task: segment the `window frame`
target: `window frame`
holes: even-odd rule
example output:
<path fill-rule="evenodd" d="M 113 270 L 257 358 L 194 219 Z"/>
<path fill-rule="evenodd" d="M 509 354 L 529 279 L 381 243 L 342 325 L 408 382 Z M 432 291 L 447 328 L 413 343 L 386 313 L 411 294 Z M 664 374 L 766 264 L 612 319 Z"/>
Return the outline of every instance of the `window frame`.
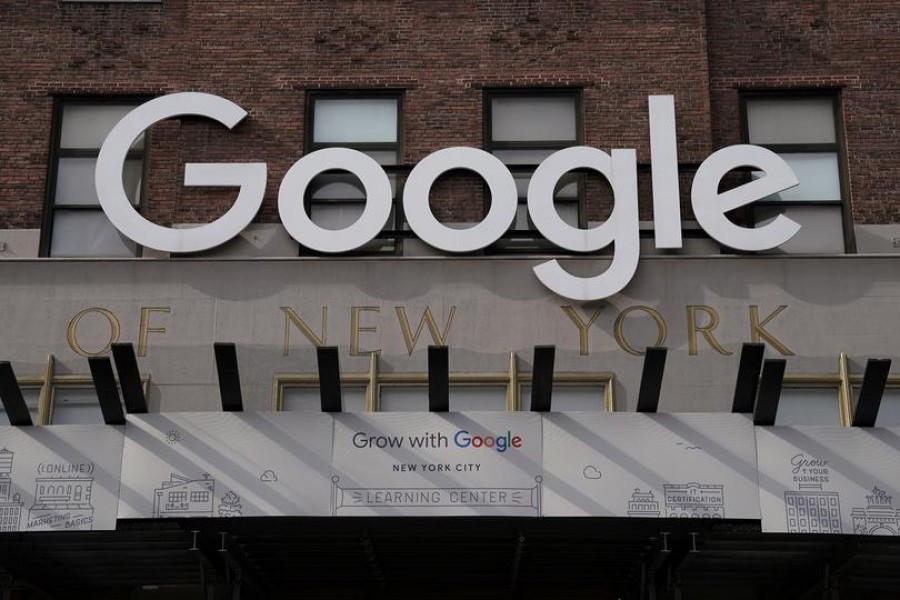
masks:
<path fill-rule="evenodd" d="M 858 400 L 864 378 L 864 374 L 855 374 L 850 376 L 850 386 L 852 398 L 851 404 L 852 412 L 852 416 L 855 417 L 858 404 Z M 884 392 L 887 393 L 888 390 L 895 391 L 900 391 L 900 375 L 889 374 L 886 383 Z M 882 397 L 882 403 L 879 408 L 883 407 L 884 397 Z M 878 426 L 876 420 L 876 428 Z"/>
<path fill-rule="evenodd" d="M 63 389 L 68 389 L 81 390 L 85 389 L 92 390 L 96 393 L 96 389 L 91 375 L 72 374 L 70 375 L 59 375 L 53 376 L 49 383 L 48 390 L 46 397 L 46 410 L 42 405 L 41 412 L 41 425 L 53 425 L 53 419 L 56 406 L 56 398 L 58 390 Z M 149 393 L 150 375 L 141 373 L 141 385 L 145 398 L 149 397 Z M 102 410 L 98 400 L 96 405 L 97 411 Z M 115 379 L 117 386 L 121 386 L 117 376 Z"/>
<path fill-rule="evenodd" d="M 598 387 L 598 400 L 602 403 L 596 412 L 616 413 L 614 399 L 614 374 L 610 372 L 588 372 L 584 373 L 572 372 L 555 372 L 553 376 L 553 393 L 555 397 L 559 390 L 568 387 Z M 532 373 L 523 373 L 518 376 L 516 400 L 518 412 L 524 410 L 522 400 L 522 389 L 532 383 Z M 556 412 L 553 408 L 551 402 L 551 412 Z"/>
<path fill-rule="evenodd" d="M 393 239 L 393 249 L 380 252 L 367 251 L 363 249 L 342 253 L 342 256 L 402 256 L 402 239 L 408 235 L 403 227 L 405 220 L 403 212 L 402 193 L 406 170 L 403 165 L 405 132 L 404 121 L 405 90 L 393 88 L 383 89 L 342 89 L 310 90 L 306 92 L 304 143 L 304 155 L 324 148 L 348 148 L 364 152 L 375 151 L 396 151 L 397 159 L 394 165 L 380 165 L 388 175 L 396 177 L 393 201 L 394 223 L 389 227 L 382 230 L 375 239 Z M 393 143 L 383 142 L 363 142 L 350 144 L 338 142 L 314 142 L 315 128 L 315 103 L 319 100 L 360 100 L 388 98 L 397 100 L 397 141 Z M 299 244 L 299 252 L 301 256 L 330 256 L 316 251 Z M 305 211 L 311 215 L 312 199 L 308 188 L 303 199 Z"/>
<path fill-rule="evenodd" d="M 487 88 L 483 91 L 482 100 L 483 129 L 482 133 L 484 151 L 492 154 L 496 151 L 513 150 L 557 151 L 574 146 L 584 145 L 583 88 L 561 87 L 559 88 Z M 524 98 L 570 97 L 574 100 L 576 140 L 542 140 L 539 142 L 493 141 L 493 122 L 492 101 L 497 98 Z M 488 251 L 492 253 L 517 254 L 539 253 L 544 254 L 567 253 L 562 249 L 548 243 L 541 244 L 543 237 L 536 229 L 510 230 L 506 231 L 500 239 L 489 247 Z M 586 179 L 583 173 L 577 178 L 577 198 L 573 201 L 577 206 L 577 222 L 579 228 L 585 229 L 589 226 L 587 216 Z M 521 164 L 519 165 L 506 165 L 513 175 L 533 173 L 540 164 Z M 529 239 L 536 246 L 525 248 L 503 247 L 502 241 Z M 484 209 L 487 213 L 489 192 L 484 185 Z M 517 198 L 517 205 L 525 204 L 527 212 L 527 198 Z"/>
<path fill-rule="evenodd" d="M 839 373 L 830 374 L 814 374 L 804 373 L 784 375 L 782 383 L 782 391 L 786 389 L 807 390 L 827 390 L 834 393 L 834 398 L 825 399 L 821 402 L 833 402 L 837 417 L 837 427 L 845 427 L 849 425 L 847 406 L 844 389 L 845 378 Z M 786 425 L 778 423 L 778 414 L 777 411 L 775 425 L 795 427 L 809 424 L 798 423 Z M 779 399 L 779 409 L 781 404 Z"/>
<path fill-rule="evenodd" d="M 23 397 L 27 396 L 26 392 L 38 392 L 37 406 L 29 406 L 26 398 L 26 406 L 32 419 L 33 425 L 43 425 L 45 420 L 45 415 L 47 403 L 45 399 L 46 391 L 45 393 L 44 377 L 38 376 L 22 376 L 17 378 L 17 382 L 22 393 Z M 7 415 L 4 408 L 2 411 L 4 417 L 0 417 L 0 426 L 9 424 Z M 36 410 L 36 415 L 32 414 L 32 410 Z"/>
<path fill-rule="evenodd" d="M 151 99 L 152 96 L 131 95 L 115 96 L 58 96 L 53 99 L 51 126 L 50 151 L 46 181 L 39 247 L 39 257 L 58 258 L 51 255 L 55 215 L 58 209 L 103 213 L 102 207 L 89 205 L 67 205 L 63 207 L 56 207 L 55 198 L 59 181 L 59 170 L 60 160 L 66 158 L 98 158 L 100 148 L 94 149 L 81 148 L 75 149 L 61 149 L 64 110 L 66 106 L 134 105 L 135 107 Z M 138 201 L 132 206 L 139 211 L 146 198 L 148 167 L 150 159 L 151 133 L 149 129 L 144 132 L 143 149 L 129 149 L 125 160 L 141 159 L 142 163 L 141 170 L 141 180 Z M 131 258 L 142 257 L 143 247 L 133 240 L 134 248 Z M 81 258 L 114 258 L 102 255 L 94 255 Z"/>
<path fill-rule="evenodd" d="M 365 372 L 341 372 L 341 387 L 363 388 L 365 392 L 365 413 L 382 412 L 380 405 L 381 390 L 385 387 L 422 387 L 426 398 L 424 412 L 427 412 L 428 372 L 401 372 L 379 373 L 379 354 L 371 353 L 369 359 L 369 369 Z M 449 372 L 449 383 L 451 387 L 503 387 L 506 397 L 506 411 L 511 412 L 523 411 L 520 397 L 522 385 L 528 385 L 532 380 L 532 374 L 518 372 L 516 352 L 510 352 L 509 371 L 501 372 Z M 555 387 L 562 388 L 569 386 L 598 386 L 598 398 L 603 402 L 598 407 L 601 412 L 614 412 L 614 372 L 574 372 L 554 372 L 553 383 Z M 318 373 L 275 373 L 273 377 L 273 387 L 272 406 L 274 411 L 284 411 L 284 389 L 295 387 L 317 388 L 319 384 Z"/>
<path fill-rule="evenodd" d="M 837 157 L 840 199 L 836 200 L 800 200 L 756 201 L 749 208 L 747 218 L 751 227 L 755 227 L 754 208 L 759 207 L 818 207 L 831 206 L 840 207 L 841 225 L 843 236 L 843 254 L 856 253 L 856 243 L 853 228 L 853 219 L 849 183 L 849 171 L 846 148 L 846 140 L 843 117 L 841 89 L 791 89 L 789 90 L 746 90 L 739 93 L 741 137 L 743 143 L 750 143 L 748 104 L 756 100 L 781 100 L 830 99 L 835 133 L 835 142 L 822 143 L 753 144 L 773 151 L 780 155 L 788 153 L 835 153 Z"/>

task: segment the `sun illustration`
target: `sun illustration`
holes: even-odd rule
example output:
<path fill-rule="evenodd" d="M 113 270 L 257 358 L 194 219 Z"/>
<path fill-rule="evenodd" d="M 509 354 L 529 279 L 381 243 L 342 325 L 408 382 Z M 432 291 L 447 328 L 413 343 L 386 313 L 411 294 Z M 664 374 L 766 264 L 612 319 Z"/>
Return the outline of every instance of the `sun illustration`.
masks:
<path fill-rule="evenodd" d="M 179 431 L 175 429 L 171 429 L 166 432 L 165 440 L 168 444 L 173 445 L 177 443 L 181 440 L 181 435 Z"/>

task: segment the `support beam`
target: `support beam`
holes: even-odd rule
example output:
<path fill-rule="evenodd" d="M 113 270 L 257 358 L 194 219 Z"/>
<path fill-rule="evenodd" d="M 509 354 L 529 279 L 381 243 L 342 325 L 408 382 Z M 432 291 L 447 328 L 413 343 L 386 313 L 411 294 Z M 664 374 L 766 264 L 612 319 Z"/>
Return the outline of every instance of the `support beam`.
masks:
<path fill-rule="evenodd" d="M 124 342 L 112 343 L 112 352 L 127 414 L 144 414 L 148 412 L 147 405 L 133 344 Z"/>
<path fill-rule="evenodd" d="M 449 349 L 445 346 L 432 346 L 428 346 L 428 378 L 429 412 L 449 412 Z"/>
<path fill-rule="evenodd" d="M 89 366 L 104 420 L 107 425 L 125 425 L 125 418 L 117 384 L 113 372 L 112 363 L 109 357 L 105 356 L 88 357 Z"/>
<path fill-rule="evenodd" d="M 886 386 L 891 364 L 891 359 L 868 359 L 859 396 L 852 422 L 853 427 L 873 427 L 876 422 L 884 390 Z"/>
<path fill-rule="evenodd" d="M 519 532 L 513 556 L 509 587 L 510 590 L 514 590 L 518 587 L 519 579 L 520 565 L 526 539 L 523 533 Z"/>
<path fill-rule="evenodd" d="M 532 376 L 531 412 L 550 412 L 552 404 L 552 395 L 555 353 L 555 346 L 551 345 L 534 346 Z"/>
<path fill-rule="evenodd" d="M 342 412 L 342 398 L 341 381 L 338 348 L 334 346 L 317 347 L 317 357 L 319 377 L 321 410 L 329 413 Z"/>
<path fill-rule="evenodd" d="M 744 343 L 742 347 L 739 366 L 733 400 L 732 413 L 749 414 L 753 412 L 754 402 L 757 395 L 765 349 L 765 345 L 760 343 Z"/>
<path fill-rule="evenodd" d="M 25 401 L 11 365 L 10 361 L 2 361 L 0 364 L 0 399 L 9 420 L 10 425 L 17 426 L 31 426 L 33 423 Z"/>
<path fill-rule="evenodd" d="M 764 361 L 758 396 L 755 405 L 753 415 L 754 425 L 770 426 L 775 424 L 777 412 L 786 364 L 785 359 L 768 359 Z"/>
<path fill-rule="evenodd" d="M 243 405 L 235 343 L 225 343 L 215 342 L 214 351 L 218 376 L 222 410 L 226 412 L 243 412 Z"/>
<path fill-rule="evenodd" d="M 657 413 L 667 353 L 667 347 L 649 347 L 646 349 L 637 405 L 637 412 Z"/>

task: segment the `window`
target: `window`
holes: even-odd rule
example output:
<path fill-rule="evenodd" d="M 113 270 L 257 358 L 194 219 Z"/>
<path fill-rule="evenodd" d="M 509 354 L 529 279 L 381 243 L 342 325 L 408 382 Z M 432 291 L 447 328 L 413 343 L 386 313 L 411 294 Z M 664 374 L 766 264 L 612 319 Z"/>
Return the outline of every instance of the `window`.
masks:
<path fill-rule="evenodd" d="M 74 387 L 54 386 L 52 393 L 52 401 L 50 415 L 50 424 L 101 424 L 105 423 L 102 413 L 96 391 L 91 384 L 91 387 Z"/>
<path fill-rule="evenodd" d="M 451 373 L 449 393 L 449 409 L 454 412 L 469 411 L 507 411 L 507 386 L 499 383 L 491 384 L 490 377 L 485 377 L 485 381 L 462 384 L 453 381 L 454 377 Z M 382 384 L 379 388 L 379 412 L 417 411 L 429 411 L 429 395 L 426 375 L 424 375 L 425 384 Z"/>
<path fill-rule="evenodd" d="M 362 253 L 393 253 L 400 250 L 396 242 L 399 219 L 396 200 L 397 180 L 397 165 L 400 159 L 401 117 L 402 95 L 397 92 L 375 92 L 329 93 L 310 93 L 308 103 L 307 152 L 333 147 L 348 147 L 363 152 L 375 160 L 387 171 L 393 192 L 394 208 L 383 233 L 356 252 Z M 310 218 L 320 227 L 337 230 L 347 227 L 359 218 L 365 205 L 365 193 L 361 183 L 355 176 L 346 172 L 334 171 L 325 173 L 314 179 L 308 188 L 304 201 Z"/>
<path fill-rule="evenodd" d="M 743 98 L 747 142 L 768 148 L 779 154 L 792 168 L 800 181 L 800 185 L 754 203 L 750 217 L 753 223 L 763 225 L 782 213 L 803 227 L 794 237 L 772 252 L 805 253 L 840 253 L 853 250 L 844 162 L 839 105 L 840 96 L 836 94 L 745 94 Z"/>
<path fill-rule="evenodd" d="M 837 389 L 793 387 L 784 387 L 781 392 L 776 416 L 775 425 L 781 426 L 812 425 L 840 426 L 841 423 Z"/>
<path fill-rule="evenodd" d="M 315 383 L 306 385 L 286 385 L 282 390 L 280 410 L 287 411 L 310 412 L 321 412 L 321 398 L 319 386 Z M 343 412 L 365 412 L 366 400 L 366 387 L 342 385 L 342 396 Z"/>
<path fill-rule="evenodd" d="M 840 373 L 833 375 L 801 374 L 785 375 L 777 409 L 775 425 L 780 426 L 814 425 L 831 426 L 839 426 L 846 424 L 841 390 L 842 380 Z"/>
<path fill-rule="evenodd" d="M 99 150 L 105 138 L 114 125 L 138 103 L 117 100 L 107 103 L 89 103 L 81 100 L 60 102 L 56 105 L 54 146 L 42 234 L 41 251 L 43 256 L 66 257 L 128 257 L 137 255 L 138 248 L 132 241 L 122 236 L 108 220 L 100 207 L 94 183 L 94 171 Z M 144 167 L 146 136 L 142 135 L 134 144 L 128 153 L 123 171 L 123 183 L 127 196 L 135 207 L 139 207 Z"/>
<path fill-rule="evenodd" d="M 41 393 L 40 384 L 28 384 L 20 381 L 20 387 L 22 395 L 29 412 L 33 424 L 36 425 L 40 424 L 39 416 L 40 398 Z M 8 418 L 4 406 L 0 403 L 0 425 L 5 425 L 9 424 Z"/>
<path fill-rule="evenodd" d="M 900 377 L 894 375 L 890 375 L 882 396 L 875 424 L 876 427 L 900 427 Z M 860 375 L 854 378 L 852 391 L 854 399 L 854 412 L 855 412 L 862 383 L 863 376 Z"/>
<path fill-rule="evenodd" d="M 428 372 L 403 373 L 399 372 L 381 373 L 378 367 L 378 355 L 371 354 L 368 372 L 342 373 L 343 411 L 348 412 L 371 412 L 428 411 Z M 451 411 L 501 411 L 530 410 L 531 374 L 517 372 L 515 353 L 511 353 L 508 372 L 449 372 L 449 407 Z M 554 374 L 553 411 L 593 410 L 610 412 L 614 410 L 612 373 L 576 372 L 559 372 Z M 317 412 L 321 409 L 318 376 L 314 374 L 275 374 L 273 399 L 275 410 Z"/>
<path fill-rule="evenodd" d="M 585 385 L 579 386 L 562 386 L 554 385 L 552 396 L 551 408 L 553 412 L 580 411 L 606 411 L 605 398 L 605 386 L 589 386 Z M 531 404 L 532 387 L 530 383 L 521 385 L 520 398 L 521 410 L 530 410 Z"/>
<path fill-rule="evenodd" d="M 210 498 L 210 492 L 206 491 L 192 491 L 190 494 L 190 502 L 208 502 Z"/>
<path fill-rule="evenodd" d="M 876 426 L 881 427 L 900 427 L 900 386 L 894 386 L 885 388 L 882 398 L 877 419 L 876 420 Z"/>
<path fill-rule="evenodd" d="M 527 208 L 527 191 L 531 175 L 539 164 L 553 152 L 582 143 L 580 109 L 580 93 L 572 90 L 552 90 L 540 91 L 505 90 L 488 92 L 485 97 L 485 148 L 510 168 L 515 179 L 518 195 L 517 215 L 510 231 L 495 245 L 498 250 L 517 251 L 550 250 L 555 248 L 541 237 L 529 220 Z M 555 197 L 556 207 L 563 220 L 575 227 L 587 227 L 584 205 L 582 174 L 568 173 L 558 184 Z"/>

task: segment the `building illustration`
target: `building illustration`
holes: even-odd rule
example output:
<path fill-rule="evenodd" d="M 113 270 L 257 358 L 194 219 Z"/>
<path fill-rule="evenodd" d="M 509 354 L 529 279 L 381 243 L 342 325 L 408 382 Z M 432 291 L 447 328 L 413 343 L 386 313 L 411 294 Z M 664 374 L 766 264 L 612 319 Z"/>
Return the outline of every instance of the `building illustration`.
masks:
<path fill-rule="evenodd" d="M 79 529 L 88 530 L 92 529 L 94 507 L 91 504 L 91 497 L 93 478 L 76 477 L 35 478 L 35 502 L 29 510 L 26 529 Z"/>
<path fill-rule="evenodd" d="M 784 491 L 784 496 L 788 531 L 794 533 L 841 533 L 842 529 L 840 513 L 839 496 L 837 492 L 822 491 L 822 484 L 800 484 L 798 491 Z"/>
<path fill-rule="evenodd" d="M 23 505 L 18 494 L 13 495 L 11 490 L 12 482 L 11 476 L 14 453 L 4 447 L 0 452 L 0 532 L 10 532 L 19 530 L 22 507 Z"/>
<path fill-rule="evenodd" d="M 162 482 L 161 488 L 154 490 L 153 505 L 153 518 L 181 517 L 212 517 L 214 510 L 214 501 L 215 481 L 207 474 L 203 474 L 202 479 L 192 479 L 172 473 L 168 481 Z"/>
<path fill-rule="evenodd" d="M 634 492 L 629 500 L 627 513 L 629 517 L 660 517 L 660 506 L 652 491 L 642 492 L 639 488 L 635 488 Z"/>
<path fill-rule="evenodd" d="M 892 505 L 892 496 L 875 486 L 871 495 L 866 495 L 868 506 L 864 508 L 858 507 L 852 509 L 851 514 L 853 525 L 853 533 L 863 535 L 900 535 L 900 509 L 895 509 Z"/>
<path fill-rule="evenodd" d="M 666 516 L 670 518 L 724 518 L 724 486 L 715 484 L 702 484 L 694 482 L 683 484 L 664 484 L 666 511 Z"/>

